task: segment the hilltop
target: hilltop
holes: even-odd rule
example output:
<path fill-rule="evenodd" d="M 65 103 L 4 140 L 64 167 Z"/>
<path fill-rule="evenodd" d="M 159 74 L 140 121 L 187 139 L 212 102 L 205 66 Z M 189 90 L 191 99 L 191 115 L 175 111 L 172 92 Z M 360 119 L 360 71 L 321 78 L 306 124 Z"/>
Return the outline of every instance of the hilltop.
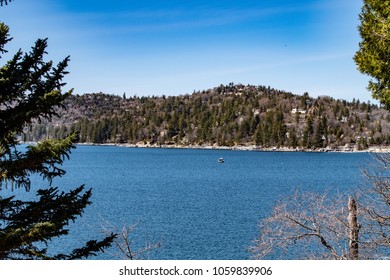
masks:
<path fill-rule="evenodd" d="M 66 109 L 59 112 L 60 116 L 47 123 L 38 123 L 27 129 L 23 141 L 38 141 L 47 137 L 61 138 L 74 131 L 79 131 L 80 143 L 148 145 L 155 146 L 204 146 L 221 147 L 254 146 L 260 148 L 325 149 L 337 149 L 341 147 L 349 149 L 362 150 L 375 145 L 388 145 L 390 141 L 390 112 L 368 102 L 337 100 L 329 96 L 311 97 L 307 93 L 298 95 L 264 86 L 243 85 L 231 83 L 206 90 L 179 96 L 123 97 L 101 93 L 74 95 L 68 98 L 65 105 Z"/>

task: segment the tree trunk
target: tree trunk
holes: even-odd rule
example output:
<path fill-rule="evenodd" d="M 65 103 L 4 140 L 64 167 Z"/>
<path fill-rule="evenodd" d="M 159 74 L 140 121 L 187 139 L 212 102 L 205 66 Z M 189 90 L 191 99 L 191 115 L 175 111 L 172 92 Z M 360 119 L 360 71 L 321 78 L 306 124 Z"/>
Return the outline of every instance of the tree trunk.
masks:
<path fill-rule="evenodd" d="M 348 207 L 349 213 L 348 217 L 349 233 L 349 259 L 352 260 L 358 260 L 359 258 L 358 241 L 359 230 L 360 228 L 358 224 L 357 217 L 357 204 L 355 199 L 351 197 L 349 197 Z"/>

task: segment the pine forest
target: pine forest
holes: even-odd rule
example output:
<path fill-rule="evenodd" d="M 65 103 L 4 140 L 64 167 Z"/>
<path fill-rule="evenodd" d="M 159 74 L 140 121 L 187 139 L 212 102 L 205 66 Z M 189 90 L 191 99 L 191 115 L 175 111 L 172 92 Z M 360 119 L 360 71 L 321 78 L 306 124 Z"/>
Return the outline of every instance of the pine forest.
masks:
<path fill-rule="evenodd" d="M 178 96 L 130 97 L 97 93 L 70 96 L 65 102 L 66 109 L 59 109 L 61 118 L 55 118 L 50 121 L 41 120 L 26 128 L 21 140 L 28 142 L 36 142 L 48 138 L 60 139 L 74 132 L 78 133 L 80 143 L 107 144 L 127 144 L 136 146 L 211 147 L 246 147 L 250 146 L 260 149 L 329 150 L 364 150 L 373 146 L 387 146 L 390 142 L 390 115 L 388 111 L 369 102 L 337 100 L 328 96 L 310 97 L 308 93 L 298 95 L 264 86 L 256 86 L 231 83 L 206 90 Z"/>

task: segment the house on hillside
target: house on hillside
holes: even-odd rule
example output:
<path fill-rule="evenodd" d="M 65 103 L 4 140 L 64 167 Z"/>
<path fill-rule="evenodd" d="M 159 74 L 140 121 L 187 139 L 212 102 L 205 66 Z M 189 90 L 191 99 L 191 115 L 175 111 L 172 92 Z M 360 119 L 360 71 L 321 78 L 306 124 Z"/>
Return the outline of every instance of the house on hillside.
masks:
<path fill-rule="evenodd" d="M 293 114 L 297 114 L 298 113 L 302 114 L 306 114 L 306 110 L 301 109 L 297 108 L 293 108 L 291 112 Z"/>

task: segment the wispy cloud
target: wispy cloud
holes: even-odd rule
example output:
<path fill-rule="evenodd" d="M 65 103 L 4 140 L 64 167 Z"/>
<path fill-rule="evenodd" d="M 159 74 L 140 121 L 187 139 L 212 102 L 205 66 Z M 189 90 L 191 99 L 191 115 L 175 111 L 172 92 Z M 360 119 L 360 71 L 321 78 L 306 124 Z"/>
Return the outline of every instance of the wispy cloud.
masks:
<path fill-rule="evenodd" d="M 103 6 L 99 0 L 78 1 L 74 0 L 62 1 L 37 0 L 33 1 L 16 1 L 0 11 L 0 18 L 10 24 L 12 34 L 15 38 L 10 45 L 27 50 L 38 37 L 49 37 L 49 54 L 57 53 L 59 58 L 71 54 L 70 84 L 85 91 L 114 89 L 119 92 L 128 91 L 136 84 L 141 88 L 147 85 L 148 89 L 138 93 L 157 93 L 164 86 L 167 92 L 183 93 L 183 88 L 202 89 L 205 83 L 212 86 L 222 82 L 250 82 L 257 84 L 274 80 L 289 79 L 289 83 L 299 81 L 306 88 L 305 75 L 310 75 L 319 70 L 323 76 L 335 79 L 334 74 L 340 63 L 350 62 L 356 47 L 355 20 L 360 4 L 355 0 L 312 0 L 296 1 L 284 0 L 274 1 L 256 0 L 224 1 L 117 1 L 118 5 Z M 334 68 L 327 73 L 321 66 L 333 64 Z M 316 82 L 319 87 L 328 87 L 329 83 Z M 345 42 L 348 38 L 355 40 L 352 45 Z M 352 26 L 341 27 L 350 21 Z M 356 71 L 353 64 L 349 71 Z M 81 5 L 89 2 L 89 7 Z M 340 77 L 347 75 L 345 70 Z"/>
<path fill-rule="evenodd" d="M 316 8 L 314 5 L 302 5 L 300 2 L 283 6 L 278 5 L 272 6 L 264 6 L 258 5 L 251 7 L 231 7 L 221 8 L 209 7 L 206 5 L 191 9 L 176 8 L 170 9 L 161 9 L 149 10 L 145 9 L 137 10 L 128 10 L 112 12 L 76 13 L 64 15 L 66 21 L 73 23 L 78 23 L 85 28 L 92 29 L 100 33 L 136 33 L 155 32 L 190 31 L 196 29 L 205 29 L 215 27 L 221 27 L 254 21 L 259 22 L 266 21 L 273 17 L 281 17 L 287 14 L 292 14 Z"/>

